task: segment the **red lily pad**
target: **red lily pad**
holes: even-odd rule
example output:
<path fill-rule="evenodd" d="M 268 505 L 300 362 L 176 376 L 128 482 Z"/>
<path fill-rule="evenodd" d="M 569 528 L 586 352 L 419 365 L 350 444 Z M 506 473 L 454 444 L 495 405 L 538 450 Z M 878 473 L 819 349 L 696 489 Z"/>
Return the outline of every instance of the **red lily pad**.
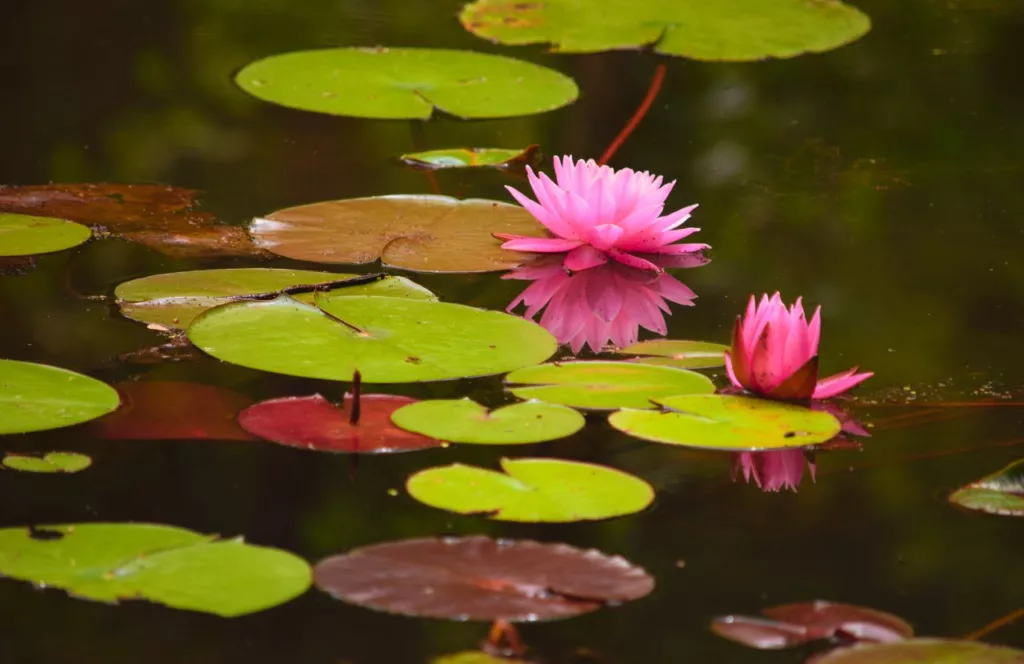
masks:
<path fill-rule="evenodd" d="M 373 545 L 323 560 L 315 566 L 314 581 L 318 588 L 343 601 L 390 613 L 457 620 L 482 620 L 533 621 L 565 618 L 597 610 L 603 606 L 634 600 L 651 593 L 655 580 L 643 570 L 619 556 L 609 556 L 595 550 L 583 550 L 564 544 L 549 544 L 526 540 L 495 540 L 481 535 L 462 538 L 438 538 L 413 539 Z"/>
<path fill-rule="evenodd" d="M 380 394 L 361 394 L 358 423 L 353 424 L 351 415 L 352 399 L 347 394 L 342 408 L 336 406 L 319 394 L 308 396 L 279 398 L 262 402 L 248 408 L 239 415 L 239 424 L 247 431 L 266 440 L 288 446 L 318 451 L 343 453 L 380 454 L 412 451 L 442 446 L 442 441 L 398 428 L 391 421 L 391 414 L 396 410 L 417 401 L 409 397 Z"/>

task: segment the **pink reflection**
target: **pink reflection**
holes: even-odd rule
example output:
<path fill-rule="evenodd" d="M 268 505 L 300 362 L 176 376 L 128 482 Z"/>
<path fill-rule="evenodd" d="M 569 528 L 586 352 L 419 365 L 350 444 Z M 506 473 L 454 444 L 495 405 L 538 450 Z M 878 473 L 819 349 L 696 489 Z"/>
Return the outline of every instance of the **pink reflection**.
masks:
<path fill-rule="evenodd" d="M 809 476 L 814 480 L 816 468 L 812 452 L 799 448 L 759 452 L 741 452 L 733 454 L 733 478 L 735 482 L 741 471 L 745 481 L 754 483 L 764 491 L 777 492 L 783 489 L 788 489 L 796 492 L 799 485 L 803 481 L 805 463 L 809 470 Z"/>

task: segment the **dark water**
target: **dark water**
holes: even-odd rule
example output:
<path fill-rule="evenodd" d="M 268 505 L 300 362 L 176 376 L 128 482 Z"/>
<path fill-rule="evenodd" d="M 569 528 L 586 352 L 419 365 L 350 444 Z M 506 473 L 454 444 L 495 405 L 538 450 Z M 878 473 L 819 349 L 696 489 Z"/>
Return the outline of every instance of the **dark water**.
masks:
<path fill-rule="evenodd" d="M 722 340 L 749 293 L 776 290 L 824 305 L 824 371 L 860 364 L 878 373 L 860 392 L 862 399 L 970 400 L 1020 397 L 1024 354 L 1024 122 L 1024 9 L 1013 0 L 873 0 L 857 4 L 874 18 L 874 32 L 852 46 L 821 56 L 745 65 L 669 61 L 665 88 L 644 124 L 612 161 L 679 179 L 670 207 L 698 201 L 699 239 L 714 245 L 713 264 L 681 275 L 701 298 L 693 310 L 676 311 L 669 324 L 671 337 Z M 807 651 L 755 652 L 717 638 L 706 629 L 711 616 L 818 598 L 868 605 L 902 615 L 926 635 L 962 636 L 1024 604 L 1024 531 L 1019 520 L 966 514 L 945 504 L 945 492 L 1024 455 L 1024 409 L 945 409 L 929 420 L 886 420 L 911 411 L 886 405 L 857 411 L 877 427 L 863 449 L 820 456 L 817 483 L 804 482 L 798 493 L 766 494 L 729 478 L 729 461 L 628 440 L 596 421 L 584 435 L 530 449 L 530 453 L 596 460 L 637 473 L 660 489 L 655 507 L 642 514 L 601 523 L 560 526 L 499 525 L 480 518 L 451 516 L 386 493 L 414 470 L 455 460 L 493 465 L 502 451 L 456 448 L 361 461 L 354 475 L 347 459 L 254 443 L 97 441 L 82 428 L 4 438 L 4 450 L 75 449 L 94 455 L 94 468 L 73 477 L 0 474 L 0 525 L 100 520 L 160 522 L 294 550 L 311 561 L 359 545 L 415 536 L 476 532 L 572 543 L 626 556 L 658 578 L 654 595 L 623 607 L 521 630 L 534 652 L 556 662 L 588 649 L 607 662 L 800 662 Z M 542 116 L 489 122 L 432 121 L 423 131 L 426 146 L 540 144 L 545 153 L 597 157 L 644 94 L 656 60 L 636 52 L 557 57 L 534 48 L 502 49 L 472 38 L 454 20 L 459 2 L 285 0 L 141 2 L 8 1 L 0 50 L 6 86 L 0 113 L 0 182 L 11 184 L 80 181 L 158 182 L 203 189 L 206 208 L 237 224 L 286 205 L 336 198 L 430 190 L 425 178 L 390 161 L 414 147 L 410 123 L 330 118 L 263 105 L 233 88 L 229 76 L 242 65 L 267 54 L 308 47 L 376 44 L 467 48 L 516 54 L 574 75 L 584 92 L 578 104 Z M 0 660 L 13 663 L 414 662 L 476 645 L 485 626 L 393 617 L 337 602 L 316 591 L 276 609 L 232 621 L 135 602 L 118 608 L 68 599 L 63 593 L 5 581 L 0 584 Z M 160 342 L 156 334 L 120 317 L 106 302 L 78 300 L 68 292 L 109 293 L 122 280 L 165 271 L 239 263 L 171 260 L 142 247 L 108 239 L 43 259 L 31 275 L 0 278 L 0 355 L 75 368 L 103 379 L 187 380 L 229 386 L 256 399 L 338 387 L 223 366 L 212 360 L 148 366 L 110 362 L 116 355 Z M 519 287 L 492 276 L 419 278 L 447 299 L 496 308 L 505 306 Z M 505 198 L 501 173 L 441 173 L 444 194 Z M 501 399 L 498 379 L 399 389 L 416 396 L 469 394 L 492 403 Z M 992 641 L 1024 647 L 1024 622 L 993 632 Z"/>

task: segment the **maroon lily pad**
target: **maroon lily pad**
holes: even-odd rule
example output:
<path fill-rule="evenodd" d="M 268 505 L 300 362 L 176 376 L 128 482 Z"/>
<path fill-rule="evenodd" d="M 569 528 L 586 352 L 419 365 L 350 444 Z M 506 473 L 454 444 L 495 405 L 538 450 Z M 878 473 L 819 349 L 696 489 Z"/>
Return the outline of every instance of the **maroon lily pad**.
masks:
<path fill-rule="evenodd" d="M 654 579 L 643 570 L 619 556 L 609 556 L 595 550 L 583 550 L 564 544 L 549 544 L 526 540 L 495 540 L 481 535 L 462 538 L 430 538 L 405 540 L 369 546 L 323 560 L 313 569 L 316 587 L 341 600 L 377 610 L 413 616 L 463 620 L 537 621 L 566 618 L 645 596 L 654 588 Z"/>
<path fill-rule="evenodd" d="M 391 423 L 391 415 L 396 409 L 417 401 L 409 397 L 380 394 L 365 394 L 360 396 L 359 415 L 355 424 L 351 420 L 352 397 L 346 394 L 343 407 L 339 408 L 317 393 L 311 396 L 278 398 L 259 403 L 243 411 L 238 418 L 239 425 L 247 431 L 266 440 L 288 446 L 327 452 L 373 454 L 406 452 L 442 446 L 442 441 L 400 429 Z"/>

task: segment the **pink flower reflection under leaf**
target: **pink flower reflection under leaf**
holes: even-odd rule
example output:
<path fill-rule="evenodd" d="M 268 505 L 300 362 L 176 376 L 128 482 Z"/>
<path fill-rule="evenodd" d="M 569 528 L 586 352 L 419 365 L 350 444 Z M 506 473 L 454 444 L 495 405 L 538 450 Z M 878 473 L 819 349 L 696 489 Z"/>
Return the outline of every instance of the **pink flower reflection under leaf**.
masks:
<path fill-rule="evenodd" d="M 637 342 L 640 327 L 663 336 L 667 333 L 664 315 L 670 313 L 669 302 L 691 307 L 697 295 L 680 281 L 663 271 L 653 272 L 630 267 L 620 263 L 609 263 L 576 272 L 568 271 L 559 255 L 519 268 L 503 275 L 503 279 L 527 280 L 532 282 L 506 309 L 511 311 L 522 303 L 526 306 L 525 317 L 533 319 L 543 310 L 538 323 L 552 333 L 560 343 L 569 345 L 574 353 L 578 353 L 586 346 L 599 353 L 609 342 L 617 348 Z M 665 257 L 651 257 L 659 270 L 668 267 L 693 267 L 705 264 L 708 260 L 699 254 Z"/>
<path fill-rule="evenodd" d="M 796 491 L 804 476 L 804 468 L 806 463 L 813 482 L 816 469 L 813 452 L 800 448 L 756 452 L 750 451 L 734 453 L 733 458 L 733 476 L 734 482 L 741 473 L 745 481 L 754 483 L 765 492 L 776 492 L 785 489 Z"/>

